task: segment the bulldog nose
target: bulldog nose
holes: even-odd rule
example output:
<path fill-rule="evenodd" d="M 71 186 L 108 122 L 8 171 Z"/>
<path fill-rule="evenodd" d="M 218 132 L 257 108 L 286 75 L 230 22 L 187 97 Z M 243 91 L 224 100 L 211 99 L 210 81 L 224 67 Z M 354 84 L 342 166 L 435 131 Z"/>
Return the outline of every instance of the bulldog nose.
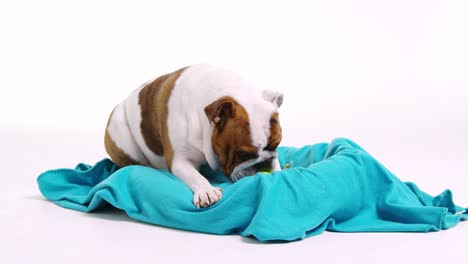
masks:
<path fill-rule="evenodd" d="M 255 170 L 258 171 L 271 171 L 273 163 L 273 157 L 271 157 L 261 162 L 254 165 Z"/>

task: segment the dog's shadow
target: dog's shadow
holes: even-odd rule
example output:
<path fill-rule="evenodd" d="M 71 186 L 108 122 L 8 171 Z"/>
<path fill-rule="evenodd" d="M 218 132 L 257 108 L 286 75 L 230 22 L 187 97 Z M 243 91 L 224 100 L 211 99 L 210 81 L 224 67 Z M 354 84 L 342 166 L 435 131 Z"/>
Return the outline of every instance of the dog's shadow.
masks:
<path fill-rule="evenodd" d="M 91 212 L 87 213 L 82 213 L 83 217 L 97 218 L 105 220 L 114 221 L 124 221 L 128 222 L 146 224 L 146 223 L 138 221 L 129 217 L 126 213 L 125 211 L 116 208 L 109 204 L 106 204 L 102 206 L 98 208 L 97 208 Z M 25 199 L 35 200 L 49 202 L 44 196 L 40 195 L 27 195 L 29 196 L 24 196 Z"/>
<path fill-rule="evenodd" d="M 82 217 L 93 218 L 109 221 L 129 222 L 132 223 L 144 225 L 151 227 L 155 227 L 174 231 L 181 232 L 194 233 L 201 234 L 195 231 L 175 229 L 171 228 L 138 221 L 128 216 L 126 212 L 117 208 L 116 208 L 109 204 L 106 204 L 88 213 L 81 213 Z M 273 241 L 265 242 L 258 240 L 252 236 L 245 237 L 241 235 L 240 240 L 245 243 L 255 245 L 278 244 L 285 243 L 285 241 Z M 31 195 L 29 196 L 25 196 L 26 199 L 38 200 L 47 202 L 47 199 L 41 195 Z M 235 236 L 235 234 L 231 234 L 231 236 Z"/>
<path fill-rule="evenodd" d="M 108 204 L 96 209 L 91 212 L 82 214 L 84 217 L 97 218 L 105 220 L 114 221 L 130 222 L 135 223 L 147 225 L 149 225 L 149 224 L 139 221 L 129 217 L 126 213 L 125 211 L 116 208 L 109 204 Z"/>

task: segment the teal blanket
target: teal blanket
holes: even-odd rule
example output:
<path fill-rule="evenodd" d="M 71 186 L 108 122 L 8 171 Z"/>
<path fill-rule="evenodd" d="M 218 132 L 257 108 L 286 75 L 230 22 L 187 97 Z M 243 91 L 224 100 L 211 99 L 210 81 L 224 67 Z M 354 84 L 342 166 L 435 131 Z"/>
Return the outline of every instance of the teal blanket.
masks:
<path fill-rule="evenodd" d="M 192 191 L 170 172 L 140 166 L 119 168 L 106 158 L 93 166 L 80 164 L 74 169 L 62 169 L 47 171 L 38 177 L 39 189 L 45 197 L 62 207 L 88 212 L 109 204 L 124 211 L 132 218 L 148 223 L 180 229 L 217 234 L 228 234 L 237 233 L 243 236 L 253 236 L 260 240 L 296 240 L 320 234 L 326 230 L 340 232 L 425 232 L 451 228 L 460 221 L 468 219 L 468 211 L 454 204 L 450 189 L 433 198 L 419 189 L 415 184 L 402 182 L 358 145 L 348 139 L 336 139 L 332 143 L 311 145 L 300 148 L 282 147 L 278 149 L 282 171 L 270 174 L 262 173 L 231 183 L 221 174 L 217 174 L 204 167 L 200 169 L 213 185 L 223 187 L 223 199 L 212 207 L 197 209 L 192 203 Z M 286 164 L 291 165 L 289 169 L 284 168 Z"/>

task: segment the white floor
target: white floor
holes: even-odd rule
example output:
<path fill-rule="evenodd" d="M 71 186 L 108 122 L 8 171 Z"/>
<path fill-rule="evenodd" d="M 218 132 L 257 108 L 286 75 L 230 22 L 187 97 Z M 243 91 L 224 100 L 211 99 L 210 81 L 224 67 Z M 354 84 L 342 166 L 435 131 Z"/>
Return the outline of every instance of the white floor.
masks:
<path fill-rule="evenodd" d="M 360 233 L 350 234 L 329 232 L 301 241 L 289 243 L 261 243 L 253 239 L 241 237 L 237 235 L 223 236 L 208 235 L 182 231 L 136 222 L 117 210 L 108 210 L 87 214 L 61 208 L 45 200 L 39 193 L 35 179 L 40 172 L 48 169 L 73 166 L 78 162 L 94 163 L 105 155 L 102 149 L 102 135 L 77 131 L 52 134 L 44 131 L 4 131 L 1 135 L 2 141 L 1 160 L 3 169 L 0 187 L 0 240 L 0 263 L 173 263 L 250 263 L 294 263 L 298 262 L 313 263 L 464 263 L 468 249 L 468 223 L 463 223 L 450 230 L 434 233 Z M 371 144 L 367 142 L 365 147 L 393 171 L 406 180 L 414 181 L 424 190 L 434 195 L 447 188 L 452 189 L 457 204 L 468 206 L 467 173 L 468 165 L 456 159 L 440 158 L 422 151 L 410 153 L 398 153 L 395 146 Z"/>

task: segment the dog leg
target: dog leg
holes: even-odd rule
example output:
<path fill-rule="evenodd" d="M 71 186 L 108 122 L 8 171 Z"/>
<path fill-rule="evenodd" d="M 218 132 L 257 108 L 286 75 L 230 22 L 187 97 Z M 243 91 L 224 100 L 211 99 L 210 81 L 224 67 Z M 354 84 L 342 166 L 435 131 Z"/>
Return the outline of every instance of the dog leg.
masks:
<path fill-rule="evenodd" d="M 204 176 L 201 175 L 190 161 L 183 159 L 174 159 L 172 163 L 172 173 L 184 182 L 192 191 L 194 193 L 193 200 L 194 205 L 198 208 L 203 207 L 207 207 L 217 202 L 221 199 L 222 195 L 222 189 L 218 187 L 213 187 Z"/>

